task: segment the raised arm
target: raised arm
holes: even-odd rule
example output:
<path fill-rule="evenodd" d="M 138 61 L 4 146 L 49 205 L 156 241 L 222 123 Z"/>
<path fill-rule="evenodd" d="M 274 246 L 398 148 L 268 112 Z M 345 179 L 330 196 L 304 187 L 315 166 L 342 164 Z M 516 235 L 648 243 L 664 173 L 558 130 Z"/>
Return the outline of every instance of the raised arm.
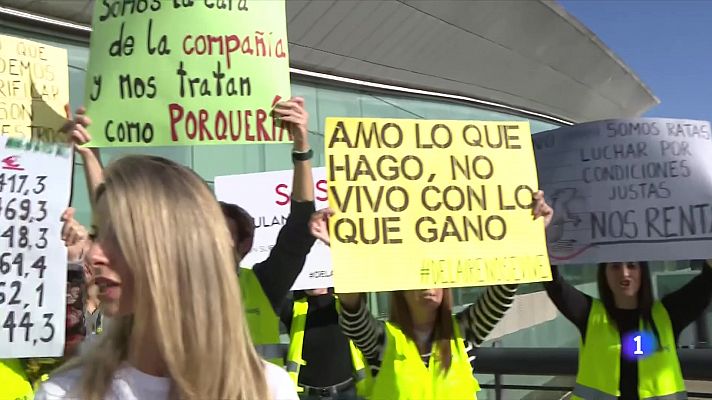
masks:
<path fill-rule="evenodd" d="M 68 104 L 65 108 L 69 122 L 64 126 L 70 136 L 71 140 L 74 145 L 75 152 L 81 156 L 83 162 L 86 182 L 91 204 L 94 205 L 94 193 L 99 184 L 103 181 L 103 167 L 100 160 L 100 153 L 98 148 L 91 148 L 82 146 L 92 140 L 87 128 L 91 125 L 91 119 L 87 116 L 83 107 L 77 109 L 76 116 L 72 117 Z"/>
<path fill-rule="evenodd" d="M 706 260 L 700 274 L 678 290 L 667 295 L 662 298 L 662 302 L 669 314 L 673 328 L 676 337 L 691 323 L 699 317 L 709 305 L 712 298 L 712 260 Z"/>
<path fill-rule="evenodd" d="M 302 269 L 308 254 L 315 240 L 309 233 L 308 221 L 315 210 L 314 201 L 314 186 L 311 165 L 311 150 L 309 146 L 307 126 L 308 122 L 308 115 L 304 107 L 304 100 L 298 97 L 277 105 L 274 112 L 280 115 L 282 121 L 287 122 L 294 141 L 292 156 L 294 167 L 291 208 L 289 217 L 280 231 L 276 242 L 267 259 L 255 265 L 253 270 L 262 287 L 263 291 L 270 301 L 275 311 L 279 310 L 281 305 Z"/>
<path fill-rule="evenodd" d="M 583 338 L 585 334 L 589 314 L 592 302 L 592 298 L 578 290 L 566 281 L 560 274 L 557 266 L 551 265 L 552 275 L 552 281 L 542 283 L 547 293 L 547 294 L 561 314 L 575 325 Z"/>
<path fill-rule="evenodd" d="M 498 285 L 488 287 L 485 293 L 481 296 L 472 304 L 455 316 L 458 321 L 465 337 L 469 343 L 476 347 L 480 346 L 512 305 L 518 285 Z"/>
<path fill-rule="evenodd" d="M 561 313 L 579 329 L 582 339 L 585 335 L 587 322 L 592 303 L 592 299 L 566 282 L 560 274 L 557 267 L 552 265 L 551 268 L 552 276 L 552 280 L 548 282 L 543 282 L 544 287 L 549 297 Z M 545 226 L 548 227 L 553 217 L 553 211 L 543 199 L 543 192 L 539 191 L 534 197 L 540 207 L 545 208 L 548 216 L 545 216 Z"/>
<path fill-rule="evenodd" d="M 315 198 L 314 191 L 314 183 L 312 171 L 312 164 L 311 160 L 313 152 L 309 144 L 308 131 L 308 115 L 304 105 L 304 99 L 300 97 L 294 97 L 289 101 L 284 103 L 280 103 L 275 107 L 275 112 L 281 115 L 281 120 L 290 123 L 290 128 L 293 138 L 293 146 L 292 155 L 294 163 L 294 170 L 292 192 L 292 201 L 303 202 L 313 202 Z"/>
<path fill-rule="evenodd" d="M 466 309 L 456 315 L 456 317 L 467 340 L 472 346 L 477 347 L 483 343 L 499 321 L 501 320 L 506 312 L 512 305 L 518 285 L 499 285 L 488 287 L 485 293 Z M 553 209 L 546 203 L 543 191 L 538 191 L 533 196 L 533 200 L 532 215 L 534 219 L 543 218 L 545 227 L 549 225 L 553 216 Z"/>
<path fill-rule="evenodd" d="M 338 296 L 341 306 L 339 322 L 343 332 L 356 346 L 364 355 L 372 366 L 377 366 L 379 358 L 385 344 L 384 323 L 375 319 L 366 306 L 363 294 L 357 293 L 339 294 Z"/>

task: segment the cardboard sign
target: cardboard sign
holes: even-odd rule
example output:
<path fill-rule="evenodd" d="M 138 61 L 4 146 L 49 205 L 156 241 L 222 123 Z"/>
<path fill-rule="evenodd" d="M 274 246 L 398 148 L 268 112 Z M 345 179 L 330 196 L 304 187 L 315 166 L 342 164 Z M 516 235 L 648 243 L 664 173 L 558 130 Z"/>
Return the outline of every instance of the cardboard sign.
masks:
<path fill-rule="evenodd" d="M 337 213 L 330 226 L 334 281 L 337 292 L 380 291 L 532 282 L 550 279 L 550 270 L 545 245 L 543 222 L 532 218 L 533 195 L 538 189 L 529 124 L 524 122 L 440 121 L 355 118 L 327 118 L 325 137 L 329 204 Z"/>
<path fill-rule="evenodd" d="M 86 106 L 94 124 L 93 141 L 88 145 L 100 147 L 239 144 L 250 143 L 278 143 L 290 140 L 286 125 L 276 120 L 271 112 L 274 104 L 290 97 L 288 46 L 284 0 L 138 0 L 129 2 L 96 1 L 93 15 L 89 65 L 86 77 Z"/>
<path fill-rule="evenodd" d="M 41 43 L 4 35 L 0 35 L 0 135 L 46 141 L 66 141 L 66 134 L 59 132 L 65 122 L 65 105 L 69 103 L 68 70 L 67 53 L 65 49 L 49 46 Z"/>
<path fill-rule="evenodd" d="M 215 190 L 218 200 L 241 206 L 254 218 L 256 230 L 252 249 L 241 262 L 242 267 L 249 268 L 267 258 L 276 242 L 279 232 L 286 222 L 290 212 L 290 200 L 293 170 L 280 171 L 215 177 Z M 328 247 L 317 240 L 307 258 L 302 271 L 291 289 L 295 290 L 333 287 L 331 261 Z M 312 170 L 316 186 L 315 191 L 317 209 L 326 207 L 327 188 L 324 168 L 315 168 Z"/>
<path fill-rule="evenodd" d="M 37 142 L 27 142 L 20 139 L 0 136 L 0 358 L 44 357 L 61 356 L 64 349 L 65 329 L 67 266 L 67 250 L 61 239 L 62 222 L 60 218 L 70 201 L 72 170 L 72 148 L 64 144 L 52 144 Z"/>
<path fill-rule="evenodd" d="M 555 214 L 547 233 L 549 253 L 553 263 L 564 264 L 608 262 L 700 259 L 712 257 L 712 139 L 709 122 L 668 119 L 623 119 L 588 123 L 541 133 L 533 136 L 541 185 Z"/>

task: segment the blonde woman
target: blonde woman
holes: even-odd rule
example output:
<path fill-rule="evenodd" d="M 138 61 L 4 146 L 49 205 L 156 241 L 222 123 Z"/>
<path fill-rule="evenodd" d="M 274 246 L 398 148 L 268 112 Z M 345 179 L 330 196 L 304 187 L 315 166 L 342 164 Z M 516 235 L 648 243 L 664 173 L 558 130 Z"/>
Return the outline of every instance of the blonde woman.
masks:
<path fill-rule="evenodd" d="M 104 182 L 96 190 L 94 215 L 96 236 L 88 256 L 96 271 L 103 311 L 112 320 L 97 344 L 84 355 L 72 361 L 39 388 L 36 399 L 121 399 L 298 399 L 286 372 L 261 360 L 255 352 L 247 331 L 238 285 L 234 277 L 235 256 L 226 224 L 214 221 L 224 221 L 218 204 L 204 182 L 193 172 L 169 160 L 148 156 L 130 156 L 116 161 L 104 171 Z"/>

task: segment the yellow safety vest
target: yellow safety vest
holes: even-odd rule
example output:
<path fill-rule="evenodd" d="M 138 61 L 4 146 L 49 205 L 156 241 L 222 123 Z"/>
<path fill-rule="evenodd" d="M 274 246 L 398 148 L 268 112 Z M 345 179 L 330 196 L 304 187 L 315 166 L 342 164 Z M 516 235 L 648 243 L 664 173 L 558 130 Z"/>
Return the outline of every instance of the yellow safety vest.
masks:
<path fill-rule="evenodd" d="M 386 342 L 385 351 L 379 372 L 376 377 L 371 400 L 440 400 L 444 399 L 453 400 L 471 400 L 476 399 L 476 394 L 480 389 L 479 385 L 473 374 L 463 340 L 460 334 L 458 324 L 453 320 L 455 338 L 451 342 L 452 359 L 450 368 L 446 374 L 442 372 L 437 345 L 433 346 L 428 366 L 425 366 L 415 343 L 409 338 L 396 326 L 390 323 L 385 324 Z"/>
<path fill-rule="evenodd" d="M 32 400 L 34 397 L 33 389 L 24 371 L 20 360 L 16 359 L 2 359 L 0 362 L 0 399 L 19 400 Z"/>
<path fill-rule="evenodd" d="M 580 345 L 578 373 L 573 394 L 573 399 L 594 400 L 615 400 L 619 397 L 621 343 L 620 334 L 615 325 L 608 315 L 601 301 L 594 299 L 588 319 L 585 341 Z M 649 356 L 638 360 L 638 392 L 640 400 L 667 400 L 688 399 L 677 354 L 673 328 L 667 311 L 660 302 L 655 302 L 652 309 L 652 317 L 660 337 L 660 350 Z"/>
<path fill-rule="evenodd" d="M 240 268 L 238 276 L 243 299 L 243 303 L 249 331 L 256 350 L 261 357 L 268 361 L 280 366 L 284 366 L 284 359 L 287 349 L 287 344 L 280 344 L 279 324 L 279 320 L 263 290 L 259 281 L 254 273 L 251 269 L 244 268 Z"/>
<path fill-rule="evenodd" d="M 302 392 L 304 389 L 298 385 L 298 377 L 301 366 L 306 364 L 302 357 L 304 334 L 308 309 L 308 304 L 307 299 L 304 298 L 294 301 L 293 310 L 293 317 L 290 329 L 290 342 L 287 357 L 286 369 L 295 384 L 298 392 Z M 366 361 L 361 351 L 357 349 L 353 342 L 349 340 L 350 349 L 356 387 L 358 395 L 362 397 L 368 397 L 372 382 L 372 377 Z M 336 302 L 337 312 L 341 308 L 337 297 Z"/>

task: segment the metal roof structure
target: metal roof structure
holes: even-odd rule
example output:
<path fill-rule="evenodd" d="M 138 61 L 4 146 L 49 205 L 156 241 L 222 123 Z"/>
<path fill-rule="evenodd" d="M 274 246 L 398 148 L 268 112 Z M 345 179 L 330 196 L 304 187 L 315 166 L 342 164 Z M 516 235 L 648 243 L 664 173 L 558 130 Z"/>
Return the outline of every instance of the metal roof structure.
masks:
<path fill-rule="evenodd" d="M 439 93 L 481 102 L 485 106 L 510 108 L 572 122 L 638 116 L 660 102 L 640 79 L 589 30 L 555 2 L 545 1 L 390 0 L 374 1 L 349 0 L 286 0 L 291 67 L 318 74 Z M 11 18 L 30 21 L 88 37 L 94 0 L 0 0 L 0 21 Z"/>

